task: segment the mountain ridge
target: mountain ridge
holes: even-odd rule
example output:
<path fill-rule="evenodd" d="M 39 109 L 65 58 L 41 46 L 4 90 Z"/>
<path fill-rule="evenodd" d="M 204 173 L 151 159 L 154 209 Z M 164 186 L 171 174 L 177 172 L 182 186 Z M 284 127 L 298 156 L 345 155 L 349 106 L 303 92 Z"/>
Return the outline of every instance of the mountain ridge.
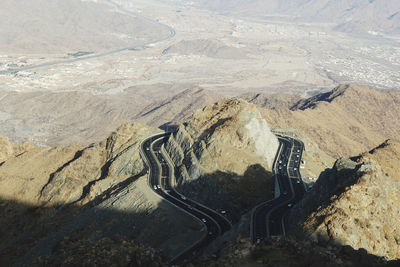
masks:
<path fill-rule="evenodd" d="M 396 237 L 399 233 L 396 213 L 399 209 L 390 199 L 397 200 L 400 142 L 390 139 L 354 158 L 337 160 L 333 167 L 325 170 L 303 203 L 293 208 L 293 215 L 299 223 L 296 229 L 311 240 L 306 242 L 291 241 L 285 239 L 263 244 L 254 248 L 242 240 L 244 235 L 248 238 L 249 212 L 254 206 L 274 197 L 274 180 L 270 168 L 278 147 L 276 136 L 271 133 L 269 119 L 276 119 L 276 128 L 287 125 L 298 128 L 291 131 L 306 144 L 307 164 L 311 164 L 309 157 L 315 157 L 314 161 L 331 160 L 319 153 L 323 143 L 307 130 L 315 125 L 331 130 L 320 134 L 322 141 L 331 135 L 352 148 L 351 138 L 375 138 L 369 134 L 377 126 L 373 123 L 346 139 L 339 138 L 349 133 L 335 128 L 344 124 L 362 123 L 366 113 L 372 122 L 377 119 L 368 112 L 398 105 L 398 92 L 380 92 L 369 88 L 352 85 L 342 85 L 323 95 L 306 100 L 304 109 L 288 109 L 299 98 L 281 99 L 275 95 L 247 95 L 256 105 L 239 98 L 225 99 L 197 110 L 173 133 L 165 146 L 176 166 L 178 189 L 184 195 L 225 214 L 236 226 L 224 239 L 240 249 L 244 259 L 259 248 L 267 247 L 274 251 L 296 250 L 297 256 L 317 242 L 321 254 L 318 259 L 329 259 L 336 264 L 363 253 L 363 259 L 369 259 L 364 250 L 378 263 L 382 260 L 372 255 L 395 259 L 399 258 L 395 250 Z M 55 252 L 63 261 L 73 256 L 73 252 L 65 253 L 62 248 L 78 248 L 75 257 L 85 256 L 84 247 L 102 249 L 108 245 L 126 252 L 124 244 L 138 252 L 136 242 L 174 254 L 197 240 L 202 226 L 176 214 L 158 199 L 153 199 L 154 192 L 148 187 L 146 171 L 138 151 L 141 141 L 160 130 L 137 123 L 123 125 L 101 142 L 85 146 L 53 147 L 31 147 L 27 144 L 20 147 L 8 141 L 0 142 L 0 152 L 5 151 L 4 163 L 0 165 L 0 214 L 3 218 L 0 230 L 5 239 L 0 243 L 1 255 L 12 255 L 0 258 L 12 262 L 38 243 L 46 243 L 47 229 L 65 229 L 66 219 L 74 218 L 75 227 L 66 240 L 58 240 L 61 247 Z M 210 93 L 200 88 L 192 88 L 172 96 L 153 112 L 163 113 L 178 100 L 190 106 L 197 101 L 200 106 Z M 371 220 L 383 227 L 369 233 L 368 216 L 362 212 L 377 210 L 391 217 L 386 223 L 374 215 Z M 327 248 L 327 241 L 342 240 L 335 252 L 337 256 L 330 258 L 333 252 Z M 9 244 L 15 236 L 24 242 L 31 233 L 33 237 L 21 248 L 18 243 Z M 370 143 L 392 132 L 398 134 L 394 124 Z M 120 240 L 109 240 L 116 232 L 135 242 Z M 227 247 L 224 251 L 234 258 L 238 255 Z M 343 224 L 353 226 L 358 232 L 349 232 L 351 227 L 343 228 Z M 158 231 L 167 224 L 169 231 Z M 357 216 L 353 218 L 347 210 L 352 210 Z M 335 149 L 340 150 L 340 143 L 334 143 Z M 288 263 L 292 258 L 278 259 Z M 346 249 L 346 256 L 338 256 Z M 386 239 L 379 244 L 371 242 Z M 323 117 L 328 124 L 321 124 Z M 398 119 L 393 112 L 392 120 Z M 269 262 L 264 256 L 262 262 Z M 58 261 L 54 258 L 45 260 Z"/>
<path fill-rule="evenodd" d="M 216 1 L 204 0 L 191 1 L 197 6 L 227 14 L 250 16 L 256 15 L 263 18 L 269 18 L 295 21 L 314 22 L 320 23 L 321 22 L 334 24 L 334 29 L 346 32 L 357 33 L 371 33 L 371 31 L 380 32 L 391 34 L 400 34 L 400 17 L 398 13 L 400 10 L 400 3 L 395 0 L 378 1 L 356 0 L 300 0 L 296 1 L 284 0 L 270 0 L 266 1 L 260 0 L 243 0 L 234 2 L 227 0 L 218 0 Z"/>
<path fill-rule="evenodd" d="M 139 114 L 135 115 L 133 119 L 152 125 L 176 125 L 183 122 L 191 117 L 194 111 L 202 108 L 206 105 L 217 101 L 222 98 L 222 96 L 199 87 L 192 87 L 184 90 L 164 100 L 153 103 L 144 108 Z"/>
<path fill-rule="evenodd" d="M 289 221 L 299 223 L 291 223 L 291 233 L 298 236 L 302 236 L 317 243 L 336 243 L 343 246 L 348 245 L 356 249 L 361 248 L 365 249 L 372 254 L 382 256 L 390 260 L 400 258 L 400 252 L 398 248 L 400 241 L 399 215 L 400 211 L 399 186 L 400 177 L 398 171 L 400 166 L 391 166 L 385 161 L 389 155 L 396 162 L 400 162 L 400 143 L 392 140 L 383 143 L 372 150 L 357 157 L 350 159 L 341 158 L 337 160 L 332 168 L 327 170 L 322 173 L 313 188 L 300 203 L 292 209 Z M 372 160 L 370 155 L 375 153 L 386 154 L 386 157 L 376 157 Z"/>
<path fill-rule="evenodd" d="M 273 181 L 271 173 L 272 164 L 278 147 L 278 140 L 271 132 L 267 124 L 257 109 L 255 105 L 248 103 L 241 99 L 224 99 L 219 102 L 207 106 L 195 113 L 191 119 L 184 123 L 179 125 L 177 131 L 172 134 L 166 145 L 166 149 L 169 153 L 177 169 L 176 176 L 179 190 L 189 197 L 217 210 L 225 210 L 231 220 L 235 221 L 239 220 L 241 214 L 250 208 L 259 201 L 267 200 L 273 197 L 271 193 L 273 189 Z"/>
<path fill-rule="evenodd" d="M 301 100 L 290 109 L 271 109 L 265 108 L 261 109 L 262 114 L 272 128 L 295 128 L 303 134 L 313 140 L 320 148 L 331 156 L 337 158 L 342 156 L 347 157 L 358 154 L 371 149 L 389 138 L 399 140 L 400 122 L 398 119 L 400 116 L 400 93 L 396 91 L 381 92 L 368 87 L 349 84 L 350 85 L 341 85 L 329 92 L 325 92 L 305 100 Z"/>

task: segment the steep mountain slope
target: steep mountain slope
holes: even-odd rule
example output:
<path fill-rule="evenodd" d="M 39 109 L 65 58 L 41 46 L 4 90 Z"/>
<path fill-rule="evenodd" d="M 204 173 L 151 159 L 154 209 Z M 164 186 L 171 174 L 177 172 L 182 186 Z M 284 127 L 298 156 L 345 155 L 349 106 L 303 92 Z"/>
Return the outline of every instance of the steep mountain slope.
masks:
<path fill-rule="evenodd" d="M 372 1 L 368 1 L 369 3 L 362 6 L 363 7 L 358 9 L 354 8 L 350 8 L 350 12 L 352 12 L 350 19 L 346 19 L 336 27 L 336 29 L 347 32 L 369 32 L 374 31 L 379 33 L 400 34 L 400 3 L 394 0 L 384 1 L 374 0 Z"/>
<path fill-rule="evenodd" d="M 132 244 L 142 243 L 160 250 L 169 257 L 176 254 L 199 238 L 202 226 L 190 217 L 172 208 L 156 197 L 147 184 L 147 177 L 143 162 L 139 154 L 139 145 L 143 139 L 159 131 L 140 124 L 125 124 L 103 141 L 86 147 L 73 146 L 48 148 L 38 147 L 31 148 L 24 153 L 9 157 L 6 161 L 0 165 L 0 234 L 0 266 L 8 266 L 20 257 L 20 264 L 31 264 L 38 256 L 51 254 L 53 249 L 64 240 L 70 248 L 93 247 L 105 247 L 104 242 L 96 243 L 103 238 L 121 237 L 130 242 L 129 247 L 140 254 L 140 248 L 135 248 Z M 125 247 L 122 241 L 109 246 Z M 170 231 L 159 231 L 160 226 L 167 226 Z M 75 250 L 77 258 L 81 252 Z M 56 253 L 63 254 L 63 250 Z"/>
<path fill-rule="evenodd" d="M 398 136 L 400 100 L 398 92 L 380 92 L 364 87 L 346 85 L 308 99 L 300 100 L 295 96 L 282 99 L 276 95 L 245 95 L 246 98 L 260 106 L 238 99 L 225 99 L 207 106 L 191 115 L 191 111 L 218 97 L 198 88 L 187 90 L 164 101 L 148 107 L 138 117 L 155 123 L 166 114 L 181 114 L 172 118 L 177 122 L 190 117 L 169 139 L 166 147 L 177 167 L 178 189 L 186 195 L 219 211 L 225 210 L 228 218 L 236 224 L 229 244 L 211 260 L 195 260 L 195 266 L 228 265 L 290 264 L 296 266 L 320 264 L 348 264 L 355 267 L 359 261 L 377 267 L 383 260 L 373 255 L 399 260 L 400 220 L 400 187 L 400 143 L 395 140 L 388 140 L 372 150 L 357 157 L 337 160 L 333 168 L 322 173 L 314 188 L 300 204 L 294 207 L 289 218 L 292 233 L 308 240 L 276 239 L 256 247 L 243 240 L 248 238 L 249 210 L 259 203 L 273 197 L 274 182 L 270 170 L 279 143 L 268 127 L 282 128 L 305 142 L 308 155 L 307 164 L 314 164 L 316 169 L 324 168 L 331 158 L 323 153 L 319 154 L 319 147 L 328 150 L 331 155 L 344 154 L 370 146 L 382 138 Z M 125 124 L 103 141 L 89 146 L 47 147 L 35 147 L 28 143 L 17 145 L 0 138 L 0 237 L 0 265 L 10 265 L 23 255 L 45 255 L 36 264 L 75 264 L 79 262 L 107 262 L 113 258 L 122 264 L 137 264 L 153 257 L 155 265 L 165 260 L 158 250 L 170 256 L 182 250 L 200 237 L 202 226 L 156 198 L 147 185 L 144 166 L 138 152 L 140 141 L 158 130 L 139 124 Z M 155 248 L 149 252 L 145 252 L 148 246 Z M 25 257 L 21 263 L 29 262 Z M 178 109 L 170 111 L 176 105 Z"/>
<path fill-rule="evenodd" d="M 272 198 L 273 182 L 270 172 L 272 163 L 278 148 L 278 139 L 271 133 L 267 124 L 255 106 L 240 99 L 225 99 L 215 104 L 207 106 L 195 113 L 190 120 L 179 126 L 178 131 L 171 136 L 166 147 L 179 170 L 178 179 L 179 187 L 185 194 L 218 210 L 226 210 L 231 219 L 236 220 L 244 212 L 263 200 Z"/>
<path fill-rule="evenodd" d="M 272 128 L 295 128 L 315 142 L 321 149 L 336 158 L 342 156 L 349 156 L 361 153 L 370 149 L 381 143 L 388 138 L 399 139 L 400 125 L 400 93 L 396 91 L 390 92 L 380 92 L 367 87 L 352 85 L 342 85 L 329 92 L 324 93 L 308 99 L 299 101 L 291 110 L 285 109 L 261 109 L 261 112 Z"/>
<path fill-rule="evenodd" d="M 400 259 L 400 246 L 400 187 L 399 183 L 400 177 L 400 143 L 393 141 L 387 141 L 369 152 L 353 159 L 357 161 L 342 158 L 337 161 L 333 168 L 322 173 L 314 187 L 302 202 L 295 206 L 288 221 L 292 223 L 292 233 L 303 237 L 305 236 L 313 241 L 322 243 L 329 242 L 350 246 L 355 249 L 363 248 L 369 253 L 391 259 Z M 386 162 L 387 157 L 392 157 L 392 163 Z M 298 224 L 293 225 L 297 220 Z"/>
<path fill-rule="evenodd" d="M 356 250 L 348 246 L 332 246 L 327 248 L 325 244 L 315 244 L 308 241 L 298 240 L 288 237 L 272 237 L 271 239 L 256 245 L 252 245 L 245 236 L 227 244 L 214 259 L 196 260 L 192 264 L 203 267 L 212 266 L 277 266 L 281 267 L 285 266 L 298 267 L 312 266 L 325 267 L 341 266 L 356 267 L 362 266 L 367 267 L 375 267 L 386 266 L 395 267 L 399 265 L 400 260 L 387 261 L 380 257 L 366 253 L 363 249 Z"/>

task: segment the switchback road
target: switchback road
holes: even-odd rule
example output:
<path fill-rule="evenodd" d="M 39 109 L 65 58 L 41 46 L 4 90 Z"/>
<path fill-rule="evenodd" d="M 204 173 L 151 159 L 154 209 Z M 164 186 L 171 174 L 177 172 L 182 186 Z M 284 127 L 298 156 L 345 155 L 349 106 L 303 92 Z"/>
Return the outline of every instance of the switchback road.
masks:
<path fill-rule="evenodd" d="M 186 197 L 178 192 L 174 185 L 174 168 L 173 164 L 164 150 L 163 145 L 169 137 L 170 133 L 163 133 L 148 138 L 142 142 L 140 149 L 143 158 L 148 167 L 148 183 L 152 190 L 162 198 L 181 210 L 195 218 L 204 225 L 204 234 L 202 238 L 190 247 L 183 251 L 172 259 L 171 264 L 179 263 L 190 256 L 198 254 L 214 240 L 219 236 L 230 230 L 232 226 L 230 222 L 222 215 Z"/>

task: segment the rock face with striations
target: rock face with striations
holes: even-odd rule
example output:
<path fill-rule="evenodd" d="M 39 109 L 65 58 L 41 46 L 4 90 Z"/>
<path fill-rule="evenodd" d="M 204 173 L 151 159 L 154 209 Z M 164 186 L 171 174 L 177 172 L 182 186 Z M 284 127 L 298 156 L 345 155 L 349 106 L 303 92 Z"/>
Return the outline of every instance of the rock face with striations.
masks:
<path fill-rule="evenodd" d="M 167 144 L 166 148 L 175 164 L 179 168 L 178 181 L 180 188 L 188 195 L 217 209 L 230 209 L 237 214 L 263 199 L 272 197 L 272 181 L 269 172 L 279 145 L 277 138 L 270 130 L 266 122 L 261 116 L 255 105 L 240 99 L 226 99 L 218 103 L 207 106 L 195 113 L 191 120 L 179 126 L 178 131 L 171 136 Z"/>
<path fill-rule="evenodd" d="M 368 253 L 391 259 L 400 259 L 400 167 L 399 163 L 400 157 L 400 143 L 393 141 L 386 141 L 381 145 L 367 153 L 351 159 L 338 159 L 333 168 L 322 173 L 313 189 L 301 203 L 295 206 L 288 221 L 299 222 L 292 226 L 292 232 L 302 237 L 307 237 L 314 241 L 321 243 L 331 242 L 342 245 L 348 245 L 355 249 L 365 249 Z"/>

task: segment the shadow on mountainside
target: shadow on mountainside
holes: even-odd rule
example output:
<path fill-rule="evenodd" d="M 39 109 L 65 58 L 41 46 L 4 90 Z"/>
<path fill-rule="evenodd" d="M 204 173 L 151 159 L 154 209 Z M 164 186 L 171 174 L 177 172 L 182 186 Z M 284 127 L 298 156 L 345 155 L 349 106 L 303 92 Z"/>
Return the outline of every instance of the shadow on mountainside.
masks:
<path fill-rule="evenodd" d="M 64 214 L 51 216 L 55 208 L 43 208 L 10 201 L 0 200 L 1 206 L 0 212 L 1 218 L 0 266 L 10 266 L 16 262 L 18 266 L 24 265 L 31 266 L 40 256 L 42 264 L 44 257 L 57 254 L 60 259 L 52 257 L 53 264 L 47 264 L 47 266 L 58 266 L 62 264 L 78 264 L 72 266 L 93 266 L 97 261 L 97 265 L 110 266 L 116 263 L 136 265 L 135 262 L 138 257 L 143 258 L 140 254 L 150 251 L 148 247 L 154 246 L 158 242 L 162 242 L 163 235 L 154 235 L 152 240 L 143 247 L 141 239 L 150 237 L 149 231 L 157 232 L 155 228 L 148 225 L 150 221 L 161 214 L 157 211 L 151 216 L 145 212 L 133 213 L 115 210 L 108 207 L 97 208 L 73 207 L 63 210 Z M 162 252 L 153 250 L 153 261 L 162 263 L 168 261 Z M 68 258 L 72 256 L 78 259 L 68 263 Z M 152 261 L 148 261 L 149 266 L 159 266 L 156 264 L 152 265 Z M 13 217 L 11 213 L 19 213 Z M 168 239 L 168 234 L 163 237 Z M 93 251 L 94 247 L 98 251 Z M 127 261 L 127 257 L 132 258 Z"/>
<path fill-rule="evenodd" d="M 348 195 L 342 196 L 342 194 L 349 190 L 354 186 L 361 185 L 367 192 L 369 189 L 364 176 L 373 173 L 371 170 L 366 171 L 364 162 L 354 162 L 352 159 L 342 158 L 337 160 L 332 168 L 329 168 L 322 172 L 314 186 L 299 203 L 292 208 L 288 219 L 289 235 L 295 238 L 300 242 L 303 241 L 318 246 L 328 247 L 343 254 L 348 258 L 352 258 L 359 259 L 359 266 L 381 266 L 376 264 L 376 260 L 380 264 L 386 264 L 385 258 L 368 253 L 366 249 L 372 249 L 364 245 L 368 242 L 363 240 L 371 240 L 380 244 L 382 243 L 387 245 L 386 249 L 393 247 L 396 249 L 398 241 L 395 235 L 395 226 L 386 229 L 386 226 L 378 225 L 372 228 L 369 224 L 373 224 L 375 210 L 370 214 L 371 209 L 367 206 L 368 201 L 365 194 L 354 189 L 354 196 L 360 197 L 355 199 Z M 361 240 L 359 249 L 355 249 L 347 244 L 352 244 L 347 237 L 353 235 L 355 240 Z M 383 231 L 384 238 L 380 239 L 373 235 L 374 231 Z M 389 266 L 400 266 L 400 260 L 388 261 Z M 335 204 L 342 199 L 346 200 L 350 209 L 346 210 L 346 205 Z M 394 241 L 390 241 L 385 231 L 388 230 L 394 237 Z M 380 201 L 378 195 L 371 196 L 372 203 Z M 363 210 L 365 217 L 360 216 L 357 210 Z M 393 255 L 387 250 L 387 255 Z M 385 216 L 394 216 L 394 213 Z M 358 202 L 360 199 L 363 205 Z M 378 215 L 380 210 L 376 210 Z M 378 216 L 384 216 L 383 213 Z M 379 251 L 378 245 L 376 250 Z"/>
<path fill-rule="evenodd" d="M 341 195 L 346 189 L 346 188 L 356 183 L 362 174 L 356 171 L 362 166 L 350 160 L 342 159 L 336 162 L 333 168 L 328 168 L 321 172 L 317 180 L 312 189 L 297 205 L 300 208 L 291 210 L 291 217 L 303 218 L 318 209 L 322 209 L 330 205 L 335 199 L 330 197 L 334 195 Z M 348 166 L 337 166 L 341 164 L 348 164 Z M 319 220 L 323 220 L 323 218 L 316 218 Z"/>
<path fill-rule="evenodd" d="M 71 204 L 47 206 L 39 206 L 27 204 L 11 200 L 0 199 L 0 266 L 9 266 L 14 263 L 30 265 L 38 256 L 47 256 L 56 253 L 65 259 L 77 252 L 82 259 L 81 266 L 85 262 L 90 266 L 91 264 L 84 259 L 91 256 L 92 263 L 97 262 L 104 267 L 119 262 L 123 265 L 132 265 L 137 266 L 137 257 L 131 253 L 146 253 L 148 247 L 155 248 L 154 255 L 154 262 L 158 262 L 160 258 L 164 264 L 172 257 L 199 239 L 202 235 L 201 231 L 203 227 L 200 223 L 170 205 L 166 201 L 159 199 L 155 205 L 142 200 L 142 194 L 133 188 L 134 181 L 127 181 L 124 188 L 111 188 L 104 193 L 85 205 Z M 106 255 L 98 255 L 94 249 L 107 251 Z M 119 261 L 109 261 L 118 256 L 124 257 Z M 84 246 L 93 247 L 92 251 L 85 251 Z M 123 250 L 126 255 L 120 255 L 119 250 Z M 141 260 L 141 265 L 145 265 L 146 261 Z M 143 243 L 147 248 L 138 245 Z M 96 245 L 99 241 L 100 247 Z"/>
<path fill-rule="evenodd" d="M 350 246 L 330 246 L 312 243 L 302 240 L 296 240 L 289 237 L 274 237 L 256 246 L 251 250 L 248 262 L 254 262 L 261 266 L 280 266 L 303 267 L 315 266 L 322 267 L 329 267 L 342 266 L 357 267 L 361 266 L 366 267 L 391 266 L 399 266 L 400 260 L 387 261 L 383 258 L 369 253 L 364 249 L 355 249 Z"/>
<path fill-rule="evenodd" d="M 178 191 L 190 198 L 203 204 L 217 211 L 225 210 L 228 218 L 235 224 L 240 218 L 240 217 L 251 210 L 255 206 L 274 197 L 274 179 L 272 173 L 266 170 L 259 164 L 250 165 L 242 175 L 231 172 L 216 171 L 216 172 L 200 176 L 198 179 L 189 181 L 178 178 Z M 179 169 L 175 172 L 179 175 Z"/>
<path fill-rule="evenodd" d="M 110 188 L 89 202 L 60 203 L 48 204 L 42 206 L 4 199 L 0 198 L 0 257 L 0 266 L 8 266 L 15 262 L 28 264 L 33 262 L 38 256 L 46 256 L 56 253 L 57 248 L 65 251 L 65 246 L 71 247 L 63 254 L 66 258 L 68 253 L 75 253 L 79 248 L 72 249 L 71 239 L 80 246 L 89 246 L 105 238 L 115 238 L 152 247 L 160 251 L 164 260 L 173 256 L 199 239 L 203 234 L 203 226 L 190 216 L 172 206 L 152 193 L 157 200 L 155 206 L 142 201 L 143 193 L 134 188 L 139 179 L 145 185 L 145 171 L 129 178 L 115 186 Z M 241 176 L 231 173 L 218 172 L 202 177 L 195 181 L 184 183 L 186 188 L 198 193 L 201 198 L 197 200 L 219 211 L 225 209 L 230 220 L 237 221 L 241 215 L 249 211 L 252 207 L 265 200 L 272 198 L 273 194 L 273 182 L 271 174 L 259 165 L 248 166 L 245 173 Z M 210 200 L 215 204 L 211 205 L 203 199 Z M 186 196 L 192 197 L 193 193 Z"/>
<path fill-rule="evenodd" d="M 9 266 L 15 262 L 30 264 L 36 261 L 36 266 L 58 266 L 62 265 L 109 266 L 113 264 L 120 266 L 165 266 L 169 258 L 193 243 L 201 237 L 202 226 L 185 214 L 160 199 L 155 207 L 147 206 L 143 203 L 137 208 L 137 201 L 141 198 L 129 197 L 130 192 L 141 193 L 130 188 L 139 178 L 132 178 L 119 187 L 111 188 L 97 198 L 82 206 L 77 204 L 42 207 L 9 200 L 0 199 L 0 266 Z M 185 183 L 181 188 L 188 191 L 187 197 L 196 197 L 205 204 L 210 201 L 218 209 L 224 209 L 231 213 L 230 217 L 236 219 L 262 201 L 272 198 L 273 183 L 271 174 L 258 165 L 251 165 L 242 176 L 231 173 L 218 172 L 202 177 L 195 181 Z M 306 251 L 301 243 L 272 242 L 266 250 L 261 246 L 247 246 L 251 253 L 247 257 L 256 261 L 271 260 L 271 256 L 288 255 L 284 260 L 291 266 L 309 266 L 308 263 L 328 262 L 311 248 Z M 381 258 L 371 255 L 362 250 L 357 251 L 348 246 L 341 248 L 344 254 L 354 257 L 354 262 L 369 260 L 374 263 L 380 262 Z M 196 265 L 205 266 L 211 262 L 217 262 L 227 255 L 216 253 L 214 260 L 196 261 Z M 232 193 L 227 195 L 224 191 Z"/>

